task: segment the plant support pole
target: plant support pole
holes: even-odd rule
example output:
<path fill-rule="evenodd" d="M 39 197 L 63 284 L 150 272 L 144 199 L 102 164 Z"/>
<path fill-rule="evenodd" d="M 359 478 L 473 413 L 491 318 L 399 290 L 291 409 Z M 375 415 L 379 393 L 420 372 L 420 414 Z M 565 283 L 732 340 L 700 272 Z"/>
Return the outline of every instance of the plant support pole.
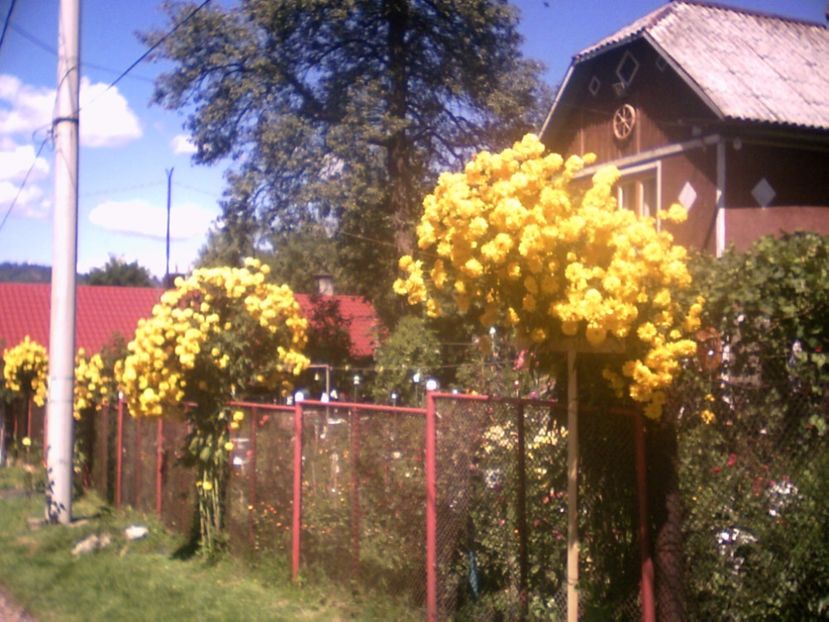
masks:
<path fill-rule="evenodd" d="M 297 583 L 299 576 L 301 533 L 302 474 L 302 450 L 303 414 L 301 401 L 296 401 L 294 408 L 294 431 L 293 474 L 293 496 L 292 519 L 292 580 Z"/>
<path fill-rule="evenodd" d="M 579 597 L 578 592 L 579 568 L 578 509 L 577 511 L 578 491 L 578 389 L 576 361 L 576 350 L 571 346 L 567 351 L 568 386 L 567 390 L 568 400 L 568 421 L 567 476 L 568 480 L 567 489 L 567 514 L 568 518 L 567 541 L 567 618 L 568 622 L 578 622 Z"/>
<path fill-rule="evenodd" d="M 426 502 L 426 598 L 427 622 L 437 622 L 438 615 L 437 608 L 437 525 L 436 499 L 437 493 L 436 470 L 436 424 L 435 401 L 432 392 L 428 392 L 426 397 L 425 446 Z"/>

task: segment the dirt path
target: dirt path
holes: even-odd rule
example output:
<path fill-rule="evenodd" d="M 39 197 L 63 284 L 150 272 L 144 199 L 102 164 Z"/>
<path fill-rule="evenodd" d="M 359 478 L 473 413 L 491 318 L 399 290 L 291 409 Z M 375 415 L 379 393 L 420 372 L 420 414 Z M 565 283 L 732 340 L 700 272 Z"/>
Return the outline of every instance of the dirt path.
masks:
<path fill-rule="evenodd" d="M 1 586 L 0 588 L 0 621 L 5 622 L 35 622 L 35 619 L 28 614 L 20 607 L 15 603 L 11 599 Z"/>

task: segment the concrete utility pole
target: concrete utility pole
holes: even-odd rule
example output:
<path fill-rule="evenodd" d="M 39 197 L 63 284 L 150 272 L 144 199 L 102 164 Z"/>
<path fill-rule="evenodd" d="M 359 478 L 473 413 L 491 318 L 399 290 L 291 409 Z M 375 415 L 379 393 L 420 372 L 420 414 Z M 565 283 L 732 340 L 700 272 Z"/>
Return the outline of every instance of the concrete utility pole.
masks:
<path fill-rule="evenodd" d="M 73 403 L 76 290 L 78 187 L 79 97 L 80 56 L 79 51 L 80 11 L 79 0 L 61 0 L 59 14 L 56 116 L 53 121 L 55 182 L 49 358 L 49 393 L 47 409 L 48 434 L 46 452 L 48 479 L 46 495 L 46 517 L 51 522 L 69 523 L 71 519 L 73 460 Z"/>

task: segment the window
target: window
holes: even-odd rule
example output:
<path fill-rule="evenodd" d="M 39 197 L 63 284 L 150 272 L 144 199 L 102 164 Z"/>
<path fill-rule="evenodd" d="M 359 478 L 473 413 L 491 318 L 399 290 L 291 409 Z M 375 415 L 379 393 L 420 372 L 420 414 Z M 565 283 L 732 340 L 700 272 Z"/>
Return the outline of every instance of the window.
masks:
<path fill-rule="evenodd" d="M 659 209 L 657 183 L 657 169 L 652 169 L 647 172 L 634 175 L 625 176 L 621 178 L 617 185 L 617 199 L 620 207 L 634 211 L 638 216 L 651 216 L 655 217 Z"/>

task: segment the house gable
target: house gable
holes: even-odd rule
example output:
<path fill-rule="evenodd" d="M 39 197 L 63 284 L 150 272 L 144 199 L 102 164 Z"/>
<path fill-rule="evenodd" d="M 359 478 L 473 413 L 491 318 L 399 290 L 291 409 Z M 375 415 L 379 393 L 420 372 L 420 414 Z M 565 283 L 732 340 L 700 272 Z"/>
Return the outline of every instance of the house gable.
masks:
<path fill-rule="evenodd" d="M 598 161 L 579 175 L 586 179 L 602 164 L 614 164 L 622 174 L 617 193 L 621 204 L 651 215 L 676 201 L 689 208 L 688 222 L 671 230 L 678 242 L 720 253 L 729 243 L 743 248 L 760 235 L 782 231 L 809 230 L 829 235 L 829 196 L 824 179 L 829 162 L 829 34 L 826 26 L 707 3 L 678 0 L 656 10 L 577 54 L 556 96 L 540 135 L 547 148 L 564 155 L 594 152 Z"/>

